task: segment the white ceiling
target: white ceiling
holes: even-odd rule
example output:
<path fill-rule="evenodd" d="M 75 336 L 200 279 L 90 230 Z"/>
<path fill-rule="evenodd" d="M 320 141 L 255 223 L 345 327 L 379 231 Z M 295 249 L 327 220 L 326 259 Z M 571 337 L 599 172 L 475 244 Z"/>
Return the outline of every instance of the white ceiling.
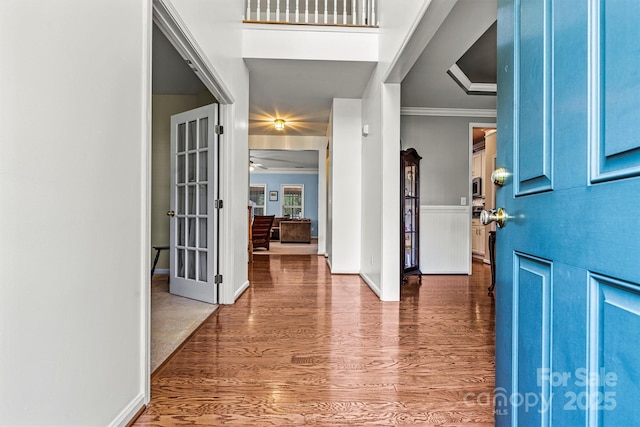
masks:
<path fill-rule="evenodd" d="M 254 171 L 257 172 L 268 171 L 272 172 L 279 171 L 304 170 L 318 170 L 318 150 L 250 150 L 250 160 L 256 167 Z"/>
<path fill-rule="evenodd" d="M 361 98 L 376 63 L 360 62 L 280 60 L 266 59 L 245 59 L 250 72 L 250 122 L 249 135 L 287 135 L 320 136 L 326 135 L 333 98 Z M 277 117 L 286 120 L 284 133 L 274 130 L 273 122 Z"/>
<path fill-rule="evenodd" d="M 496 20 L 496 2 L 492 0 L 459 0 L 413 66 L 403 81 L 401 91 L 401 107 L 455 108 L 474 109 L 496 109 L 496 95 L 469 95 L 447 74 L 447 70 L 456 63 Z M 477 57 L 495 58 L 495 45 L 493 51 L 489 51 L 485 54 L 476 53 Z M 483 68 L 482 64 L 478 65 Z"/>

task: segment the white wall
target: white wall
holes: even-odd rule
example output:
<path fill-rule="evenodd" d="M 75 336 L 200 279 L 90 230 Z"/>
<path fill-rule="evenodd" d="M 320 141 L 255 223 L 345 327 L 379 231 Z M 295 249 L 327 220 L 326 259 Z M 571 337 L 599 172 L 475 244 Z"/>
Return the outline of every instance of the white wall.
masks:
<path fill-rule="evenodd" d="M 356 274 L 360 272 L 360 250 L 361 230 L 358 223 L 361 217 L 361 162 L 360 158 L 361 146 L 361 99 L 334 99 L 332 109 L 332 132 L 330 144 L 330 181 L 331 185 L 329 206 L 331 210 L 330 216 L 332 233 L 330 250 L 328 250 L 329 262 L 332 273 L 349 273 Z"/>
<path fill-rule="evenodd" d="M 247 265 L 248 259 L 247 193 L 248 185 L 248 124 L 249 72 L 242 58 L 242 18 L 244 11 L 244 3 L 240 1 L 216 0 L 170 0 L 199 46 L 206 56 L 214 72 L 233 97 L 233 103 L 223 107 L 225 131 L 222 140 L 221 172 L 223 179 L 222 197 L 225 203 L 221 218 L 222 242 L 221 251 L 222 261 L 221 272 L 224 278 L 220 297 L 222 303 L 231 304 L 249 286 Z"/>
<path fill-rule="evenodd" d="M 464 117 L 402 116 L 401 134 L 403 146 L 407 148 L 411 147 L 415 148 L 422 158 L 420 165 L 420 187 L 421 205 L 446 206 L 461 206 L 461 196 L 466 198 L 465 206 L 471 206 L 470 193 L 470 153 L 469 124 L 473 122 L 491 121 L 491 119 L 483 119 Z"/>
<path fill-rule="evenodd" d="M 0 215 L 0 425 L 107 425 L 124 423 L 144 403 L 148 377 L 145 336 L 149 274 L 150 90 L 150 58 L 151 12 L 149 0 L 114 0 L 106 2 L 24 0 L 0 3 L 0 126 L 1 130 L 0 187 L 3 208 Z"/>

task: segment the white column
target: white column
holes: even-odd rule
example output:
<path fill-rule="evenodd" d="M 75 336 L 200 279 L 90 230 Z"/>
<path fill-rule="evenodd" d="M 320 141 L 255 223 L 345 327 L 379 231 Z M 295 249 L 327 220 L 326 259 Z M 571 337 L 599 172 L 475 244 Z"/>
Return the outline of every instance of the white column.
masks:
<path fill-rule="evenodd" d="M 276 0 L 276 12 L 275 21 L 278 22 L 280 21 L 280 0 Z"/>
<path fill-rule="evenodd" d="M 333 5 L 333 24 L 337 24 L 337 0 L 334 0 Z"/>
<path fill-rule="evenodd" d="M 270 0 L 267 0 L 266 5 L 265 19 L 266 21 L 270 21 L 271 20 L 270 11 Z"/>
<path fill-rule="evenodd" d="M 246 0 L 246 6 L 247 4 L 246 11 L 246 20 L 250 20 L 251 18 L 251 0 Z"/>
<path fill-rule="evenodd" d="M 256 21 L 260 21 L 260 1 L 262 0 L 257 0 L 256 11 Z"/>
<path fill-rule="evenodd" d="M 285 22 L 289 23 L 290 22 L 289 15 L 290 17 L 290 13 L 289 0 L 285 0 L 285 6 L 286 10 L 285 15 Z"/>
<path fill-rule="evenodd" d="M 343 18 L 342 22 L 343 24 L 347 24 L 347 4 L 346 0 L 343 0 Z"/>
<path fill-rule="evenodd" d="M 295 15 L 295 22 L 298 23 L 299 23 L 299 0 L 296 0 Z"/>

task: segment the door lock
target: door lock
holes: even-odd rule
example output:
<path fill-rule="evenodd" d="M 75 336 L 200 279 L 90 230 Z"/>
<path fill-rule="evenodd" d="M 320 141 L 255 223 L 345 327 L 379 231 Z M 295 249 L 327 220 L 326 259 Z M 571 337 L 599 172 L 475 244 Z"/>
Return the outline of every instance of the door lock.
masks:
<path fill-rule="evenodd" d="M 174 217 L 175 216 L 175 212 L 172 210 L 168 210 L 170 211 L 167 211 L 166 215 L 172 217 Z"/>
<path fill-rule="evenodd" d="M 492 222 L 496 222 L 497 226 L 500 228 L 504 227 L 506 223 L 508 218 L 508 214 L 506 212 L 503 208 L 498 208 L 497 210 L 493 210 L 489 211 L 485 210 L 481 211 L 480 220 L 483 225 L 487 225 Z"/>
<path fill-rule="evenodd" d="M 501 187 L 503 186 L 510 175 L 509 171 L 507 169 L 503 167 L 499 167 L 492 172 L 491 177 L 492 182 L 497 186 Z"/>

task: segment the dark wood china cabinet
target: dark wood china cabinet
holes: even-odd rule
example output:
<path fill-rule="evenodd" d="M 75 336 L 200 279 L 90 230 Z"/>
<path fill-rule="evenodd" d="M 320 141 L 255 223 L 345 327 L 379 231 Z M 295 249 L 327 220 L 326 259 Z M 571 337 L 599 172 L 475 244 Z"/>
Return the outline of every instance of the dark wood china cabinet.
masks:
<path fill-rule="evenodd" d="M 420 202 L 419 173 L 419 164 L 421 157 L 414 148 L 401 151 L 401 248 L 402 281 L 406 282 L 411 275 L 417 275 L 421 278 L 422 274 L 420 270 L 419 261 L 419 224 Z"/>

